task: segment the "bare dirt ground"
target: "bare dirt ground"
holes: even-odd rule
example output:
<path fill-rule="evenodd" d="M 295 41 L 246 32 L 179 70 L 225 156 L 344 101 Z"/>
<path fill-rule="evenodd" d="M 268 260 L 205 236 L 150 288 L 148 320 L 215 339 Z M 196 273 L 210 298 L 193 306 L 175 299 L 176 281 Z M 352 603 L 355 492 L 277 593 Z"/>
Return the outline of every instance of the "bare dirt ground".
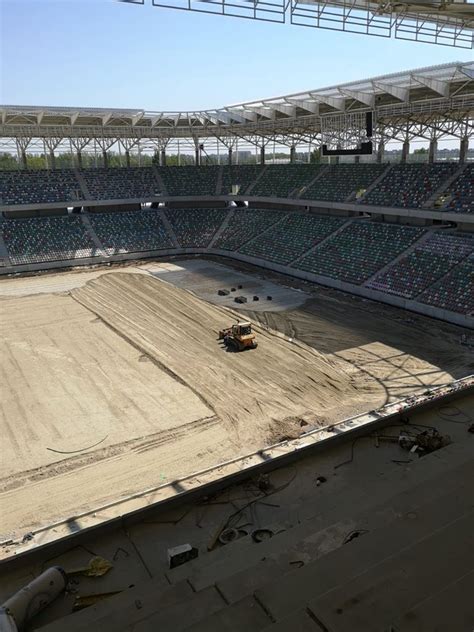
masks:
<path fill-rule="evenodd" d="M 210 466 L 300 432 L 302 419 L 312 426 L 345 417 L 474 372 L 470 350 L 459 343 L 461 329 L 334 292 L 242 267 L 193 261 L 173 261 L 175 275 L 162 274 L 164 264 L 149 264 L 99 271 L 77 272 L 5 280 L 0 286 L 0 306 L 2 326 L 0 424 L 3 442 L 0 469 L 0 540 L 143 489 Z M 266 293 L 269 287 L 294 286 L 276 293 L 275 311 L 242 311 L 258 324 L 259 349 L 239 354 L 225 352 L 216 340 L 218 329 L 229 324 L 237 313 L 219 305 L 214 305 L 157 278 L 173 282 L 210 300 L 225 279 L 227 269 L 229 284 L 243 278 L 248 290 Z"/>

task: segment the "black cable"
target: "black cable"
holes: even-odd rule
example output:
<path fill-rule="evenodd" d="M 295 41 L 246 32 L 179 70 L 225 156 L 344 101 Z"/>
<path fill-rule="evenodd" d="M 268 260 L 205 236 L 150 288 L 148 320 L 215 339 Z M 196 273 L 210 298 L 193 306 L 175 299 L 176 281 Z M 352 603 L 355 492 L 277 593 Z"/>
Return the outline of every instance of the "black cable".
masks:
<path fill-rule="evenodd" d="M 473 421 L 472 417 L 469 416 L 457 406 L 441 406 L 443 407 L 438 407 L 437 412 L 438 415 L 441 420 L 453 423 L 462 424 L 469 423 Z M 453 419 L 453 417 L 458 417 L 463 415 L 464 419 Z M 455 412 L 450 414 L 447 410 L 451 409 Z"/>
<path fill-rule="evenodd" d="M 294 474 L 290 480 L 281 486 L 275 489 L 268 493 L 264 493 L 260 496 L 251 500 L 242 507 L 228 517 L 223 529 L 228 528 L 231 520 L 237 516 L 239 516 L 248 508 L 255 503 L 265 498 L 267 498 L 283 490 L 289 486 L 295 479 L 298 473 L 296 468 Z"/>

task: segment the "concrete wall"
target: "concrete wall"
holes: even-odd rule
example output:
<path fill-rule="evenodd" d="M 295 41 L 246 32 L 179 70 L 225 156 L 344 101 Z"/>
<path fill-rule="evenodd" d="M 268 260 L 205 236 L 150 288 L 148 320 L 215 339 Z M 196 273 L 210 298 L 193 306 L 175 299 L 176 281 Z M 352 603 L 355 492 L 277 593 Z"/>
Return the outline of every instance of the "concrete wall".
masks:
<path fill-rule="evenodd" d="M 141 204 L 134 203 L 136 204 L 112 204 L 105 206 L 97 207 L 93 206 L 88 208 L 87 210 L 92 213 L 103 212 L 118 212 L 135 211 L 141 209 Z"/>
<path fill-rule="evenodd" d="M 4 212 L 4 217 L 7 219 L 14 219 L 31 218 L 51 216 L 58 216 L 67 215 L 68 211 L 66 207 L 44 208 L 44 207 L 39 210 L 29 210 L 13 212 Z"/>
<path fill-rule="evenodd" d="M 365 205 L 363 204 L 331 202 L 310 200 L 251 196 L 242 195 L 238 196 L 167 196 L 158 196 L 136 199 L 98 200 L 86 200 L 79 203 L 92 210 L 92 207 L 111 207 L 125 204 L 129 205 L 153 202 L 167 202 L 170 207 L 180 208 L 206 206 L 224 206 L 234 200 L 240 200 L 247 201 L 250 207 L 268 205 L 275 209 L 280 204 L 284 208 L 294 207 L 305 208 L 311 208 L 318 212 L 336 212 L 341 211 L 358 215 L 363 214 L 384 216 L 392 222 L 397 217 L 411 218 L 415 221 L 424 220 L 439 220 L 443 222 L 451 222 L 474 225 L 474 214 L 460 213 L 452 213 L 427 209 L 408 209 Z M 42 210 L 45 206 L 37 205 L 20 205 L 0 206 L 0 212 L 14 212 L 26 210 Z M 65 204 L 71 207 L 78 205 L 78 200 L 74 201 L 50 204 L 49 208 L 64 208 Z"/>

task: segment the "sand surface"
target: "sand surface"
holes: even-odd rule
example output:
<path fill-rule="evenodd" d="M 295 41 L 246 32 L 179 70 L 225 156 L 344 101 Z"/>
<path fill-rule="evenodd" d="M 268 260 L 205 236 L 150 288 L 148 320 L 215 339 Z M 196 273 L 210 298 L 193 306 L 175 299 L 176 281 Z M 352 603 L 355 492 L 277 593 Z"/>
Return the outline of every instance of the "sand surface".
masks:
<path fill-rule="evenodd" d="M 336 398 L 357 398 L 357 392 L 348 375 L 318 352 L 296 340 L 292 342 L 261 327 L 256 327 L 259 349 L 238 353 L 229 352 L 218 340 L 218 330 L 232 323 L 233 315 L 229 310 L 210 304 L 190 293 L 146 275 L 132 275 L 120 272 L 103 276 L 72 292 L 73 298 L 100 318 L 120 336 L 199 395 L 204 404 L 224 422 L 237 448 L 256 440 L 265 440 L 271 434 L 275 421 L 291 417 L 309 415 L 336 418 L 341 410 Z"/>
<path fill-rule="evenodd" d="M 0 539 L 16 536 L 36 527 L 94 508 L 111 500 L 167 482 L 301 432 L 301 419 L 312 425 L 340 419 L 473 372 L 473 361 L 468 349 L 459 344 L 460 329 L 331 291 L 300 286 L 279 290 L 276 311 L 245 310 L 241 313 L 257 322 L 258 349 L 239 354 L 226 352 L 217 339 L 217 331 L 238 316 L 237 311 L 199 299 L 190 289 L 208 299 L 225 279 L 223 275 L 228 268 L 230 283 L 241 277 L 249 288 L 266 288 L 261 271 L 254 276 L 246 269 L 187 260 L 175 263 L 166 270 L 184 269 L 177 274 L 157 273 L 158 263 L 115 270 L 69 273 L 6 280 L 0 287 L 1 326 L 2 330 L 0 421 L 3 454 L 0 460 Z M 279 277 L 268 275 L 269 282 L 279 285 Z M 179 283 L 179 288 L 158 279 Z"/>

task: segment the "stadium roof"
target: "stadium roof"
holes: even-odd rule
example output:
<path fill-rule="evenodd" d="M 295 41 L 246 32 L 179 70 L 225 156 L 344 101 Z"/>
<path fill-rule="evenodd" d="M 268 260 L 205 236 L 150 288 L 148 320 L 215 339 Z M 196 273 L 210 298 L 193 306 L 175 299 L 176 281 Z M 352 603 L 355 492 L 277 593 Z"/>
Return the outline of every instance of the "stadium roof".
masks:
<path fill-rule="evenodd" d="M 288 22 L 294 25 L 386 38 L 391 36 L 398 39 L 465 48 L 474 48 L 474 5 L 472 0 L 409 0 L 402 2 L 398 0 L 290 0 L 228 0 L 151 0 L 152 6 L 166 8 L 282 23 Z M 135 4 L 145 4 L 145 0 L 118 0 Z"/>
<path fill-rule="evenodd" d="M 449 115 L 458 111 L 471 116 L 474 111 L 474 62 L 456 62 L 448 64 L 421 68 L 323 88 L 200 111 L 146 111 L 142 109 L 132 109 L 32 106 L 6 105 L 0 106 L 0 137 L 58 137 L 157 138 L 161 138 L 223 136 L 227 134 L 274 133 L 290 133 L 306 126 L 316 129 L 326 115 L 348 115 L 359 112 L 374 111 L 379 120 L 406 115 L 414 112 L 428 114 L 439 111 Z"/>

